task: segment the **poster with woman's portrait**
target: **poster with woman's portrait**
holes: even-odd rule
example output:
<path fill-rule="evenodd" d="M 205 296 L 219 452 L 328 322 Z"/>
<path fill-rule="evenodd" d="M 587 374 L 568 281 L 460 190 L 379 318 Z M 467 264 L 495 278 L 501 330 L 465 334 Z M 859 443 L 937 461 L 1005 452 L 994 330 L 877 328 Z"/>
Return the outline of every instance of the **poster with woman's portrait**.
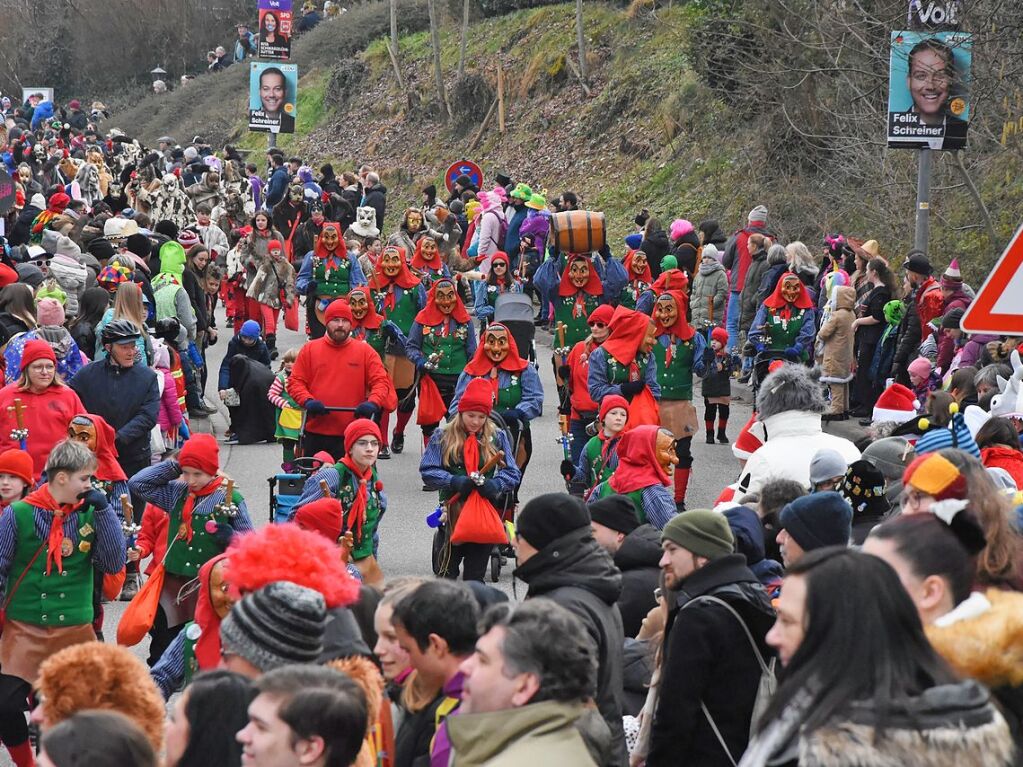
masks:
<path fill-rule="evenodd" d="M 927 32 L 895 31 L 891 39 L 888 121 L 888 146 L 900 148 L 961 149 L 965 147 L 970 113 L 970 77 L 972 58 L 972 35 L 961 32 Z"/>
<path fill-rule="evenodd" d="M 287 61 L 290 57 L 291 48 L 292 22 L 291 0 L 259 0 L 259 28 L 257 38 L 257 57 L 261 59 L 268 59 L 280 61 Z"/>
<path fill-rule="evenodd" d="M 282 64 L 263 62 L 251 62 L 250 69 L 249 129 L 256 132 L 295 133 L 298 73 L 296 64 Z"/>

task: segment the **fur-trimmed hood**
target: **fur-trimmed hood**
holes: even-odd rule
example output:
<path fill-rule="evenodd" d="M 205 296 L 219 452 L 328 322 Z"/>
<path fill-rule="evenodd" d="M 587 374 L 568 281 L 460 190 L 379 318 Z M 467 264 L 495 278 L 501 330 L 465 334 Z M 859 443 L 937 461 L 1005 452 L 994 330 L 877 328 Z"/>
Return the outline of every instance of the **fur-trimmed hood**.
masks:
<path fill-rule="evenodd" d="M 817 368 L 810 370 L 802 365 L 786 363 L 765 378 L 758 393 L 757 402 L 758 420 L 763 421 L 772 416 L 787 411 L 799 411 L 820 414 L 824 412 L 827 406 L 820 382 L 821 371 Z"/>
<path fill-rule="evenodd" d="M 379 671 L 373 662 L 363 657 L 351 657 L 329 662 L 327 666 L 347 675 L 360 687 L 367 699 L 367 733 L 362 747 L 354 763 L 354 767 L 373 767 L 377 764 L 373 745 L 373 734 L 377 727 L 384 699 L 385 682 Z"/>

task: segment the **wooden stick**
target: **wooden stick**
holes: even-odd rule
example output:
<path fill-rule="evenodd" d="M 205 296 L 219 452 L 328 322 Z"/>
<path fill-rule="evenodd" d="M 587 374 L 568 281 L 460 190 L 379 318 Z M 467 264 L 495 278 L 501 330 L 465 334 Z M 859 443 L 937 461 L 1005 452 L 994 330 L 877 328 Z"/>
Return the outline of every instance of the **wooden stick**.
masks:
<path fill-rule="evenodd" d="M 20 398 L 15 398 L 13 401 L 13 405 L 8 407 L 8 411 L 13 411 L 15 416 L 16 422 L 19 429 L 24 429 L 24 420 L 23 418 L 24 406 Z"/>
<path fill-rule="evenodd" d="M 235 483 L 233 479 L 228 479 L 226 484 L 225 495 L 225 503 L 231 505 L 235 486 Z"/>
<path fill-rule="evenodd" d="M 498 117 L 499 132 L 503 134 L 506 128 L 505 121 L 504 83 L 503 66 L 503 62 L 498 58 L 497 81 Z"/>
<path fill-rule="evenodd" d="M 126 521 L 130 521 L 133 520 L 133 507 L 129 495 L 123 492 L 120 497 L 122 508 L 122 512 Z"/>
<path fill-rule="evenodd" d="M 482 138 L 497 107 L 497 99 L 495 99 L 488 110 L 481 124 L 479 129 L 473 138 L 469 145 L 469 150 L 474 150 Z"/>
<path fill-rule="evenodd" d="M 485 463 L 478 473 L 482 475 L 487 473 L 497 465 L 497 463 L 503 461 L 505 455 L 503 451 L 499 451 Z M 446 504 L 449 507 L 460 500 L 460 494 L 456 493 L 447 499 Z"/>
<path fill-rule="evenodd" d="M 330 488 L 328 484 L 325 479 L 320 479 L 319 484 L 325 498 L 333 498 Z"/>
<path fill-rule="evenodd" d="M 559 341 L 559 348 L 565 348 L 565 334 L 567 327 L 564 322 L 559 322 L 557 328 L 558 337 Z"/>

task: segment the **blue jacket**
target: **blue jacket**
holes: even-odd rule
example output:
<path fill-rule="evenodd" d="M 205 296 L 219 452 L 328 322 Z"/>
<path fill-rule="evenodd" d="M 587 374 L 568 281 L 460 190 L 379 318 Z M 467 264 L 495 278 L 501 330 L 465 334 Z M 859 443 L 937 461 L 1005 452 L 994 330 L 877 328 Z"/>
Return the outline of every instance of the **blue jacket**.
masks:
<path fill-rule="evenodd" d="M 537 418 L 542 414 L 544 394 L 541 381 L 535 367 L 528 363 L 519 375 L 519 384 L 521 388 L 521 396 L 520 403 L 514 408 L 521 411 L 523 417 L 527 422 Z M 449 416 L 454 417 L 458 412 L 457 407 L 463 393 L 468 384 L 474 377 L 467 372 L 463 372 L 458 378 L 449 409 Z M 501 390 L 511 386 L 511 373 L 503 370 L 498 370 L 498 385 Z"/>
<path fill-rule="evenodd" d="M 519 252 L 520 240 L 520 228 L 530 209 L 524 207 L 517 209 L 508 222 L 508 227 L 504 244 L 504 251 L 511 257 Z"/>
<path fill-rule="evenodd" d="M 87 411 L 103 417 L 116 431 L 115 443 L 122 465 L 131 465 L 141 462 L 148 463 L 151 454 L 150 434 L 157 421 L 160 403 L 160 397 L 156 372 L 144 365 L 136 364 L 129 368 L 119 367 L 108 358 L 90 363 L 81 369 L 68 383 L 78 395 Z"/>
<path fill-rule="evenodd" d="M 265 194 L 264 205 L 266 209 L 271 209 L 284 198 L 287 191 L 288 183 L 290 178 L 288 170 L 286 166 L 281 166 L 274 169 L 270 177 Z"/>

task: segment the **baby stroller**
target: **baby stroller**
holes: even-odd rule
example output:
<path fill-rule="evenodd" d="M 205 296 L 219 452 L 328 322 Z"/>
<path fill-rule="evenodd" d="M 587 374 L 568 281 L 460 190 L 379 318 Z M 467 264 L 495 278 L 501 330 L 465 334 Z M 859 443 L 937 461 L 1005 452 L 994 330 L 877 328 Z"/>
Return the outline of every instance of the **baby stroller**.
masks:
<path fill-rule="evenodd" d="M 504 493 L 500 502 L 496 506 L 509 537 L 509 543 L 494 545 L 490 555 L 490 575 L 492 582 L 499 582 L 501 570 L 509 556 L 514 557 L 514 552 L 510 545 L 513 528 L 512 524 L 514 512 L 514 492 Z M 432 567 L 434 574 L 440 576 L 446 569 L 446 563 L 450 548 L 451 525 L 446 519 L 438 522 L 433 538 L 432 547 Z M 510 432 L 499 414 L 492 413 L 490 418 L 510 436 Z M 512 442 L 513 456 L 505 456 L 504 460 L 513 460 L 519 446 L 517 440 Z M 443 507 L 439 504 L 434 514 L 438 516 Z"/>
<path fill-rule="evenodd" d="M 531 297 L 522 293 L 507 292 L 497 296 L 495 303 L 494 322 L 499 322 L 507 326 L 515 340 L 520 356 L 529 361 L 537 368 L 534 338 L 535 333 L 534 314 L 534 309 Z"/>
<path fill-rule="evenodd" d="M 307 479 L 320 468 L 320 461 L 312 457 L 298 457 L 291 463 L 296 471 L 279 473 L 268 478 L 269 490 L 269 523 L 284 523 L 290 521 Z"/>

